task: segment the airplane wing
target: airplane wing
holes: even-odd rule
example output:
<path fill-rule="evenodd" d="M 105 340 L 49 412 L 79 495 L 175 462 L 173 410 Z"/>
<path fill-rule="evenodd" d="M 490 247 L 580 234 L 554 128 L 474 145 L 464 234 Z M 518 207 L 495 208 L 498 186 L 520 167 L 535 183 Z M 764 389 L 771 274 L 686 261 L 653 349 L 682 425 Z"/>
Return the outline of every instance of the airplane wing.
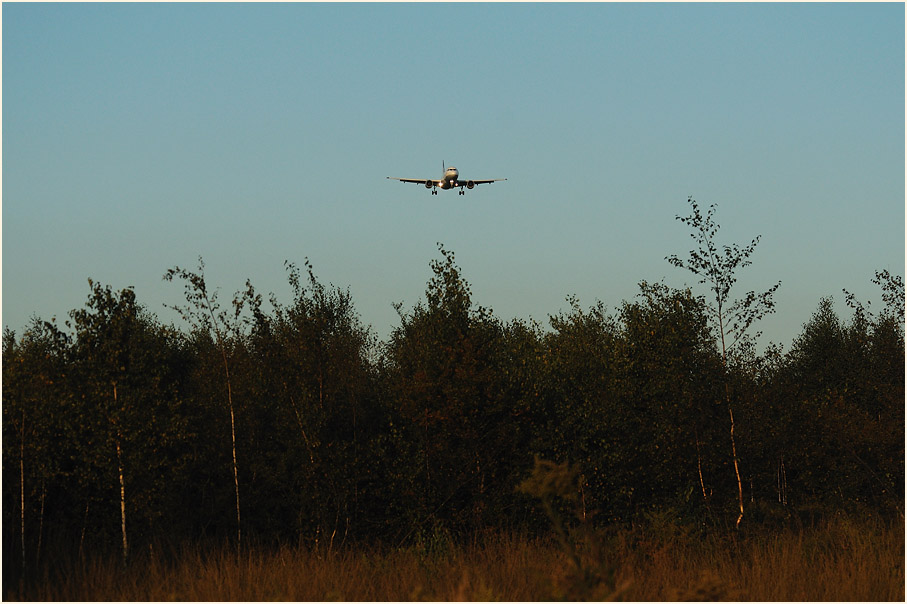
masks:
<path fill-rule="evenodd" d="M 495 182 L 504 181 L 508 180 L 505 178 L 503 179 L 478 180 L 475 180 L 472 181 L 474 185 L 487 184 Z M 469 181 L 464 181 L 462 180 L 458 182 L 460 183 L 464 183 Z"/>
<path fill-rule="evenodd" d="M 409 183 L 420 184 L 424 185 L 428 182 L 432 182 L 432 186 L 439 186 L 442 181 L 441 180 L 423 179 L 395 178 L 397 177 L 386 177 L 389 179 L 397 180 L 402 182 Z"/>

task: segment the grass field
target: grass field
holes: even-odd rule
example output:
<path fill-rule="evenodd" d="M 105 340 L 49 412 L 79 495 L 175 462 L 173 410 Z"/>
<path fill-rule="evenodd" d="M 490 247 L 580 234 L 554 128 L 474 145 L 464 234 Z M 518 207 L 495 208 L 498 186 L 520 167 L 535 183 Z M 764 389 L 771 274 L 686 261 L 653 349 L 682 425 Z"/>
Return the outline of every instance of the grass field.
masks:
<path fill-rule="evenodd" d="M 426 545 L 395 549 L 361 548 L 328 552 L 293 547 L 255 548 L 239 553 L 231 547 L 209 550 L 188 546 L 162 560 L 162 556 L 136 555 L 126 570 L 116 557 L 56 561 L 27 584 L 3 585 L 4 600 L 142 600 L 265 601 L 274 600 L 315 601 L 488 600 L 521 601 L 566 599 L 820 601 L 904 601 L 904 521 L 888 522 L 840 518 L 813 528 L 704 538 L 675 525 L 656 530 L 622 530 L 578 540 L 576 560 L 555 540 L 541 540 L 509 535 L 487 535 L 471 544 L 456 545 L 442 539 Z"/>

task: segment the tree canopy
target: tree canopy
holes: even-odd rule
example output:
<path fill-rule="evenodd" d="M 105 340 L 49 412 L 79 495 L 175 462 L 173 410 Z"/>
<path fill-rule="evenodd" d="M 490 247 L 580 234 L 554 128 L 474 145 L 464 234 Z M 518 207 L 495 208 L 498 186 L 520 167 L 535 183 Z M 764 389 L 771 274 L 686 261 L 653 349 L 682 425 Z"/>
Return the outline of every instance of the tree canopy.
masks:
<path fill-rule="evenodd" d="M 631 522 L 661 509 L 704 527 L 733 527 L 740 498 L 748 502 L 748 523 L 774 522 L 848 507 L 903 514 L 904 466 L 904 372 L 903 287 L 901 277 L 878 273 L 884 309 L 874 314 L 852 297 L 853 318 L 838 317 L 829 299 L 822 300 L 786 353 L 776 346 L 726 363 L 719 330 L 730 324 L 733 343 L 767 308 L 765 295 L 744 296 L 742 304 L 728 304 L 729 274 L 744 264 L 753 245 L 720 253 L 707 239 L 718 228 L 694 209 L 693 221 L 718 272 L 700 255 L 676 263 L 707 279 L 715 301 L 659 283 L 640 282 L 638 295 L 611 312 L 599 302 L 585 309 L 575 297 L 545 325 L 519 320 L 504 321 L 477 303 L 452 251 L 440 245 L 423 298 L 408 310 L 398 305 L 399 323 L 384 343 L 362 324 L 349 291 L 320 283 L 311 265 L 286 264 L 293 297 L 286 304 L 271 294 L 268 305 L 250 283 L 234 299 L 233 312 L 221 312 L 202 275 L 177 268 L 167 273 L 187 285 L 186 325 L 166 326 L 140 304 L 131 288 L 118 292 L 89 280 L 89 300 L 64 327 L 35 318 L 20 335 L 6 330 L 3 339 L 3 484 L 4 566 L 18 572 L 39 562 L 49 539 L 77 548 L 142 549 L 159 540 L 294 541 L 322 548 L 375 539 L 397 544 L 493 529 L 536 530 L 545 525 L 530 497 L 516 490 L 539 458 L 574 468 L 578 510 L 593 523 Z M 734 400 L 737 472 L 727 437 L 727 401 Z"/>

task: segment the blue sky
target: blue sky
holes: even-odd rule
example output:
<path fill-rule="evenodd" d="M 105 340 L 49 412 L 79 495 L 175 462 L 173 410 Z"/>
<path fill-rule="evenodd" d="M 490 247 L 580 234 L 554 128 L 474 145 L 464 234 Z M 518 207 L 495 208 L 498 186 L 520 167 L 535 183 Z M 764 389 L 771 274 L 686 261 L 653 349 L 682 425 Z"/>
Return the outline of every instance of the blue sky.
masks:
<path fill-rule="evenodd" d="M 393 302 L 410 309 L 423 295 L 439 241 L 455 253 L 476 301 L 501 317 L 546 320 L 576 294 L 584 308 L 600 300 L 612 310 L 636 295 L 639 280 L 695 285 L 695 280 L 663 259 L 691 248 L 687 229 L 673 217 L 688 212 L 687 197 L 716 205 L 722 243 L 744 243 L 762 234 L 752 265 L 739 274 L 738 295 L 782 281 L 775 314 L 762 321 L 763 339 L 789 346 L 824 296 L 833 294 L 844 317 L 842 287 L 880 305 L 880 292 L 870 281 L 877 268 L 904 275 L 905 229 L 905 17 L 904 4 L 2 4 L 3 95 L 2 323 L 20 332 L 32 315 L 61 321 L 88 299 L 88 277 L 118 289 L 134 285 L 138 299 L 167 324 L 180 319 L 163 305 L 182 303 L 182 287 L 161 278 L 174 264 L 192 268 L 204 256 L 209 283 L 226 302 L 249 278 L 260 292 L 291 302 L 283 262 L 310 259 L 321 281 L 349 289 L 359 314 L 383 340 L 399 322 Z M 458 167 L 463 178 L 508 178 L 461 195 L 386 180 L 386 176 L 439 178 L 443 161 Z"/>

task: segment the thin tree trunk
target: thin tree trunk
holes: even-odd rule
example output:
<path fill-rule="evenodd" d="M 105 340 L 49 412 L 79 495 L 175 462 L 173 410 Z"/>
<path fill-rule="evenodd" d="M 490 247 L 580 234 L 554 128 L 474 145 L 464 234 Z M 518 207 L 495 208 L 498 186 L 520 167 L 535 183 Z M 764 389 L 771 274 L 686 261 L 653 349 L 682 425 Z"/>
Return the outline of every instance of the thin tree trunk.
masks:
<path fill-rule="evenodd" d="M 299 411 L 292 395 L 289 396 L 298 423 L 300 427 L 300 430 L 305 442 L 312 466 L 314 467 L 315 464 L 313 454 L 313 450 L 309 440 L 307 437 L 301 415 Z"/>
<path fill-rule="evenodd" d="M 783 452 L 780 457 L 778 476 L 778 491 L 779 503 L 785 506 L 787 505 L 787 492 L 786 471 L 784 462 Z"/>
<path fill-rule="evenodd" d="M 586 513 L 585 492 L 584 488 L 585 482 L 585 477 L 581 477 L 580 483 L 581 503 L 582 509 L 582 522 L 586 523 Z"/>
<path fill-rule="evenodd" d="M 46 488 L 45 479 L 42 479 L 42 488 L 41 503 L 39 521 L 39 530 L 35 560 L 36 564 L 36 568 L 39 565 L 43 534 L 43 522 L 46 493 Z"/>
<path fill-rule="evenodd" d="M 699 480 L 704 501 L 708 504 L 708 496 L 706 488 L 704 484 L 704 479 L 702 471 L 701 450 L 701 444 L 698 435 L 698 428 L 694 427 L 694 435 L 697 453 L 697 465 Z M 692 405 L 692 400 L 690 404 Z"/>
<path fill-rule="evenodd" d="M 25 499 L 24 476 L 24 451 L 25 429 L 25 410 L 23 407 L 22 414 L 22 418 L 20 444 L 20 507 L 21 541 L 21 548 L 22 568 L 24 573 L 26 566 L 25 524 Z"/>
<path fill-rule="evenodd" d="M 80 560 L 82 557 L 83 549 L 85 533 L 86 532 L 88 512 L 89 512 L 90 498 L 86 503 L 86 508 L 85 513 L 83 519 L 83 526 L 80 537 L 79 554 L 78 553 Z"/>
<path fill-rule="evenodd" d="M 725 381 L 726 398 L 730 419 L 730 433 L 732 449 L 732 455 L 738 488 L 738 493 L 739 515 L 735 524 L 737 529 L 744 516 L 744 507 L 742 489 L 742 483 L 739 470 L 735 439 L 735 424 L 731 404 L 729 388 L 727 381 Z M 726 375 L 728 373 L 723 317 L 721 304 L 719 300 L 718 311 L 722 350 L 722 359 Z"/>
<path fill-rule="evenodd" d="M 118 469 L 120 496 L 120 507 L 121 523 L 122 543 L 123 561 L 126 565 L 128 558 L 128 547 L 126 527 L 126 516 L 125 493 L 124 476 L 122 462 L 122 457 L 119 434 L 116 440 L 116 446 L 118 465 Z"/>
<path fill-rule="evenodd" d="M 218 329 L 215 327 L 215 331 L 220 345 L 224 365 L 227 389 L 228 401 L 231 423 L 231 442 L 235 495 L 235 499 L 237 530 L 237 548 L 241 547 L 241 527 L 240 498 L 236 449 L 235 420 L 234 406 L 232 399 L 232 388 L 225 343 Z M 216 325 L 216 320 L 209 306 L 209 311 Z"/>
<path fill-rule="evenodd" d="M 696 437 L 697 459 L 697 466 L 699 479 L 702 493 L 704 501 L 708 501 L 708 497 L 704 482 L 701 459 L 700 444 L 697 433 Z"/>
<path fill-rule="evenodd" d="M 735 524 L 737 528 L 744 517 L 744 507 L 742 489 L 742 484 L 740 475 L 736 450 L 735 438 L 734 434 L 735 428 L 733 413 L 730 404 L 728 404 L 728 408 L 730 417 L 730 430 L 732 450 L 734 465 L 738 488 L 738 493 L 739 515 Z"/>
<path fill-rule="evenodd" d="M 235 419 L 231 389 L 228 380 L 228 396 L 230 403 L 231 433 L 232 445 L 232 454 L 235 495 L 236 518 L 237 526 L 237 547 L 241 547 L 241 526 L 240 499 L 236 450 Z"/>
<path fill-rule="evenodd" d="M 324 409 L 324 401 L 323 403 L 324 395 L 323 397 L 324 383 L 323 371 L 322 364 L 319 358 L 319 371 L 318 375 L 319 393 L 319 405 L 322 410 Z"/>
<path fill-rule="evenodd" d="M 241 547 L 241 527 L 240 498 L 236 449 L 235 422 L 234 406 L 232 400 L 232 389 L 225 345 L 218 332 L 218 338 L 220 342 L 225 371 L 229 407 L 231 423 L 231 440 L 233 469 L 235 492 L 235 499 L 237 530 L 237 548 Z"/>
<path fill-rule="evenodd" d="M 116 428 L 117 432 L 115 440 L 117 457 L 120 498 L 120 507 L 122 542 L 123 561 L 124 565 L 128 562 L 128 546 L 126 526 L 126 517 L 125 488 L 121 446 L 121 435 L 118 425 Z M 117 389 L 115 383 L 113 386 L 114 406 L 118 408 Z"/>

